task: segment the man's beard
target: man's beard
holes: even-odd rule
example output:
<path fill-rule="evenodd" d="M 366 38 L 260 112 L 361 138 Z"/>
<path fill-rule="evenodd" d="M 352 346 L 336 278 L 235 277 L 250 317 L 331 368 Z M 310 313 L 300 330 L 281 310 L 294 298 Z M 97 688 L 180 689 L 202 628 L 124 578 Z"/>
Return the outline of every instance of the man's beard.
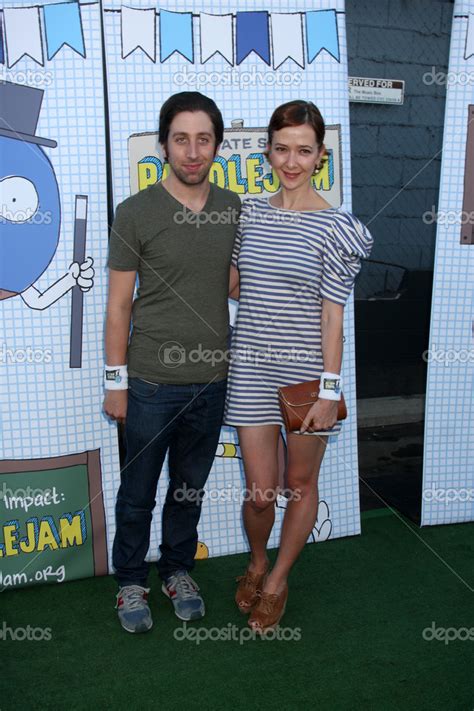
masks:
<path fill-rule="evenodd" d="M 169 163 L 171 169 L 176 176 L 183 184 L 188 185 L 199 185 L 209 179 L 209 173 L 212 163 L 208 165 L 203 165 L 201 170 L 195 173 L 188 173 L 183 169 L 171 163 Z"/>

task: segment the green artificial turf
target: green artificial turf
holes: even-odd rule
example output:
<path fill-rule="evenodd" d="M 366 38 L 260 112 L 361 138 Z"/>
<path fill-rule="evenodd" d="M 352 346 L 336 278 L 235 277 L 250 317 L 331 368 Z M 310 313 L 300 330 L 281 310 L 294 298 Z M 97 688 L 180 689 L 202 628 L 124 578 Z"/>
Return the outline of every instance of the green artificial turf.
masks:
<path fill-rule="evenodd" d="M 183 625 L 175 618 L 169 601 L 162 595 L 155 569 L 150 574 L 150 602 L 155 627 L 146 635 L 132 635 L 122 631 L 113 608 L 116 586 L 112 576 L 8 591 L 0 595 L 0 624 L 13 629 L 29 627 L 50 629 L 50 641 L 16 641 L 0 639 L 0 709 L 108 709 L 132 711 L 136 709 L 243 709 L 392 710 L 472 710 L 474 706 L 474 524 L 462 524 L 419 529 L 397 515 L 363 517 L 363 535 L 306 546 L 291 576 L 287 610 L 281 624 L 283 637 L 293 636 L 293 640 L 239 640 L 240 630 L 246 630 L 246 620 L 233 605 L 235 577 L 244 571 L 247 555 L 236 555 L 197 562 L 195 573 L 207 605 L 206 618 L 187 627 L 213 639 L 175 639 L 176 630 L 182 637 Z M 472 639 L 441 639 L 425 640 L 422 633 L 434 623 L 436 629 L 472 630 Z M 215 639 L 232 633 L 237 639 Z"/>

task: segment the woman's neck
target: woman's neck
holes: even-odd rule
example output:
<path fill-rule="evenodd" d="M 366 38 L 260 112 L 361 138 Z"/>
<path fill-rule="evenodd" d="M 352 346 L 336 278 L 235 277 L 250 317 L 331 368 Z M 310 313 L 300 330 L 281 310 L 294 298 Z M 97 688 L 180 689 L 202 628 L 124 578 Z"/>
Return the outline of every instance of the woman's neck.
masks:
<path fill-rule="evenodd" d="M 288 190 L 283 187 L 271 200 L 272 205 L 283 209 L 294 210 L 316 210 L 331 207 L 331 205 L 317 194 L 311 186 L 303 186 L 298 190 Z"/>

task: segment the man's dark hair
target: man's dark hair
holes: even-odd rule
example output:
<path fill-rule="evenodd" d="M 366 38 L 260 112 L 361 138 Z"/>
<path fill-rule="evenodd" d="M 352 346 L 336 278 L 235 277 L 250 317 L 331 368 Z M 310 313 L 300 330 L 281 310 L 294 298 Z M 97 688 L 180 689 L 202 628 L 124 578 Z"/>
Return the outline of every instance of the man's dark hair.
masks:
<path fill-rule="evenodd" d="M 159 121 L 159 143 L 166 145 L 169 135 L 170 125 L 177 114 L 188 111 L 192 112 L 201 111 L 205 112 L 211 120 L 213 125 L 216 143 L 215 148 L 222 142 L 224 133 L 224 125 L 222 115 L 215 102 L 199 92 L 180 92 L 169 97 L 163 105 L 160 112 Z"/>

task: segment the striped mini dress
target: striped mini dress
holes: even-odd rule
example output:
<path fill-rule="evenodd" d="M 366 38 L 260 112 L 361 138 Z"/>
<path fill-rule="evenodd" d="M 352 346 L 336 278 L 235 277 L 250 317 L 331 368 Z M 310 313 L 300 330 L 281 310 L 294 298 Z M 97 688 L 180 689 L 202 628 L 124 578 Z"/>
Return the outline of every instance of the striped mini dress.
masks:
<path fill-rule="evenodd" d="M 352 289 L 363 259 L 369 255 L 373 240 L 367 228 L 352 214 L 337 208 L 331 208 L 314 211 L 296 211 L 273 207 L 266 198 L 244 200 L 231 262 L 240 272 L 240 293 L 239 306 L 232 336 L 228 384 L 224 423 L 233 426 L 283 424 L 278 401 L 278 387 L 318 378 L 323 370 L 321 339 L 322 298 L 344 305 Z M 341 428 L 341 422 L 319 434 L 337 434 Z"/>

